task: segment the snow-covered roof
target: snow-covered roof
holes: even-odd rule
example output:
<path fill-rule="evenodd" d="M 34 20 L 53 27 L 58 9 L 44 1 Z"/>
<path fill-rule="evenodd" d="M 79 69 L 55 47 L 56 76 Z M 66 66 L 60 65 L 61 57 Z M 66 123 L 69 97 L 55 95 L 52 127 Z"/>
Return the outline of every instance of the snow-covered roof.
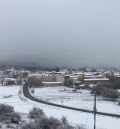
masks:
<path fill-rule="evenodd" d="M 5 78 L 5 81 L 10 81 L 8 80 L 12 81 L 16 81 L 16 79 L 12 78 Z"/>
<path fill-rule="evenodd" d="M 106 78 L 94 78 L 90 79 L 84 79 L 84 81 L 108 81 L 110 79 Z"/>
<path fill-rule="evenodd" d="M 43 82 L 41 83 L 48 84 L 56 84 L 60 83 L 61 84 L 63 82 Z"/>

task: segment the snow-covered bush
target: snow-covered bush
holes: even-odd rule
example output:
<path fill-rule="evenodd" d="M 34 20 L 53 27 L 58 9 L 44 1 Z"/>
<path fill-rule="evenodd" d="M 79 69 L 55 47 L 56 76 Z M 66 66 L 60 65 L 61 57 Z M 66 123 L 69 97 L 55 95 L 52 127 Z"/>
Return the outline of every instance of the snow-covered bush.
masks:
<path fill-rule="evenodd" d="M 35 90 L 33 89 L 31 89 L 31 93 L 35 93 Z"/>
<path fill-rule="evenodd" d="M 61 120 L 59 120 L 53 117 L 48 118 L 41 109 L 37 108 L 34 107 L 29 113 L 29 115 L 28 115 L 30 119 L 35 119 L 31 121 L 33 122 L 25 123 L 19 128 L 22 129 L 76 129 L 76 128 L 70 125 L 69 124 L 66 118 L 64 117 L 63 116 Z"/>
<path fill-rule="evenodd" d="M 77 125 L 76 129 L 86 129 L 84 127 L 78 126 Z"/>
<path fill-rule="evenodd" d="M 37 129 L 40 129 L 38 128 L 43 129 L 57 129 L 57 127 L 62 125 L 62 122 L 60 120 L 50 117 L 52 118 L 46 118 L 48 117 L 41 119 L 39 119 L 36 121 L 37 125 Z"/>
<path fill-rule="evenodd" d="M 15 112 L 14 111 L 11 115 L 11 123 L 18 124 L 19 124 L 20 119 L 21 119 L 19 114 Z"/>
<path fill-rule="evenodd" d="M 68 124 L 63 124 L 62 121 L 61 121 L 57 119 L 52 117 L 49 118 L 45 117 L 47 118 L 44 117 L 43 119 L 39 119 L 35 122 L 38 123 L 36 125 L 36 129 L 76 129 L 74 127 Z"/>
<path fill-rule="evenodd" d="M 7 128 L 11 129 L 11 125 L 9 124 L 7 124 L 6 127 Z"/>
<path fill-rule="evenodd" d="M 68 124 L 63 124 L 61 120 L 56 119 L 52 117 L 48 118 L 49 117 L 41 117 L 43 118 L 38 118 L 32 123 L 27 123 L 23 125 L 22 125 L 21 129 L 76 129 L 74 127 Z"/>
<path fill-rule="evenodd" d="M 7 123 L 13 123 L 18 124 L 20 120 L 20 118 L 19 114 L 14 111 L 14 108 L 8 105 L 2 104 L 0 104 L 0 122 Z"/>
<path fill-rule="evenodd" d="M 44 110 L 42 110 L 38 108 L 34 107 L 29 113 L 28 116 L 30 119 L 34 119 L 44 117 L 45 115 L 43 111 Z"/>
<path fill-rule="evenodd" d="M 69 124 L 67 119 L 65 118 L 67 117 L 62 117 L 61 121 L 62 121 L 63 124 L 68 125 Z"/>
<path fill-rule="evenodd" d="M 23 125 L 22 125 L 21 129 L 36 129 L 36 127 L 35 123 L 27 123 Z"/>

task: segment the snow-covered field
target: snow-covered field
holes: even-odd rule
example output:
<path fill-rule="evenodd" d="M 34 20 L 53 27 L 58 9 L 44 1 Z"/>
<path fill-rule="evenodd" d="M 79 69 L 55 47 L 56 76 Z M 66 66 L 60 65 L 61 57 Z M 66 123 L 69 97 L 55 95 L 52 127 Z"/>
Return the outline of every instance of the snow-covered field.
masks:
<path fill-rule="evenodd" d="M 71 106 L 73 107 L 86 109 L 93 110 L 94 102 L 94 95 L 93 97 L 90 93 L 90 91 L 86 90 L 77 90 L 75 93 L 72 88 L 68 88 L 63 86 L 64 87 L 51 87 L 37 88 L 35 89 L 35 93 L 33 95 L 38 98 L 41 98 L 46 101 L 63 105 Z M 97 110 L 100 111 L 104 112 L 120 114 L 120 105 L 116 102 L 115 104 L 115 102 L 103 100 L 103 98 L 99 97 L 97 97 Z"/>
<path fill-rule="evenodd" d="M 32 109 L 33 106 L 39 107 L 39 108 L 43 109 L 47 116 L 53 116 L 57 118 L 62 118 L 60 117 L 64 116 L 68 119 L 71 124 L 79 125 L 83 125 L 84 126 L 88 129 L 93 129 L 93 114 L 84 113 L 75 111 L 73 111 L 65 109 L 58 108 L 42 104 L 39 104 L 30 100 L 28 100 L 24 101 L 20 99 L 18 94 L 20 87 L 20 86 L 5 87 L 1 86 L 0 87 L 0 103 L 5 103 L 14 106 L 15 110 L 19 112 L 28 113 L 30 109 Z M 111 117 L 99 116 L 98 114 L 97 119 L 97 129 L 120 129 L 120 119 L 112 118 Z M 50 90 L 47 90 L 46 94 L 43 93 L 45 98 L 45 96 L 46 96 L 45 100 L 47 97 L 47 92 L 50 93 Z M 38 91 L 36 90 L 37 95 L 42 89 L 45 93 L 45 89 L 43 88 Z M 87 95 L 89 96 L 88 92 L 84 91 L 82 92 Z M 111 107 L 109 107 L 106 103 L 106 108 L 108 108 L 108 111 Z M 114 108 L 114 106 L 115 104 L 110 102 L 111 104 L 111 106 L 113 105 Z M 87 103 L 88 100 L 85 99 L 86 100 L 84 103 Z M 93 103 L 91 100 L 91 108 Z M 71 96 L 69 92 L 68 96 Z M 86 107 L 86 104 L 82 105 Z M 64 91 L 63 93 L 60 94 L 64 94 Z M 63 103 L 64 105 L 64 100 Z M 116 110 L 115 108 L 114 110 Z"/>
<path fill-rule="evenodd" d="M 21 100 L 20 99 L 18 94 L 20 87 L 21 86 L 5 86 L 7 87 L 3 86 L 0 86 L 0 103 L 3 103 L 8 104 L 14 107 L 17 112 L 19 112 L 28 113 L 29 111 L 33 106 L 27 102 L 25 102 Z"/>

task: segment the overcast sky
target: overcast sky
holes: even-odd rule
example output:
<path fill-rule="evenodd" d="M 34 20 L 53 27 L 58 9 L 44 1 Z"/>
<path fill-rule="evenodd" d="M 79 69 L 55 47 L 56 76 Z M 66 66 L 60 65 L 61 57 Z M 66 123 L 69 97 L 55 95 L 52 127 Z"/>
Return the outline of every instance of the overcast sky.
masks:
<path fill-rule="evenodd" d="M 76 66 L 87 65 L 91 65 L 116 66 L 120 66 L 120 0 L 0 0 L 0 60 L 11 60 L 15 59 L 20 60 L 24 59 L 27 60 L 32 60 L 40 62 L 43 65 L 72 65 Z"/>

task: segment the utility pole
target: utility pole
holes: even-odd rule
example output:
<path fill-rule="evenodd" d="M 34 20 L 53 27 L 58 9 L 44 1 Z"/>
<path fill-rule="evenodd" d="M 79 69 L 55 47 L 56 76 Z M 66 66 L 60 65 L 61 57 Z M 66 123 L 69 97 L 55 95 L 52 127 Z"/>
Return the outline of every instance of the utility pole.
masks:
<path fill-rule="evenodd" d="M 96 110 L 97 112 L 96 105 L 96 91 L 95 89 L 94 98 L 94 129 L 96 129 Z"/>

